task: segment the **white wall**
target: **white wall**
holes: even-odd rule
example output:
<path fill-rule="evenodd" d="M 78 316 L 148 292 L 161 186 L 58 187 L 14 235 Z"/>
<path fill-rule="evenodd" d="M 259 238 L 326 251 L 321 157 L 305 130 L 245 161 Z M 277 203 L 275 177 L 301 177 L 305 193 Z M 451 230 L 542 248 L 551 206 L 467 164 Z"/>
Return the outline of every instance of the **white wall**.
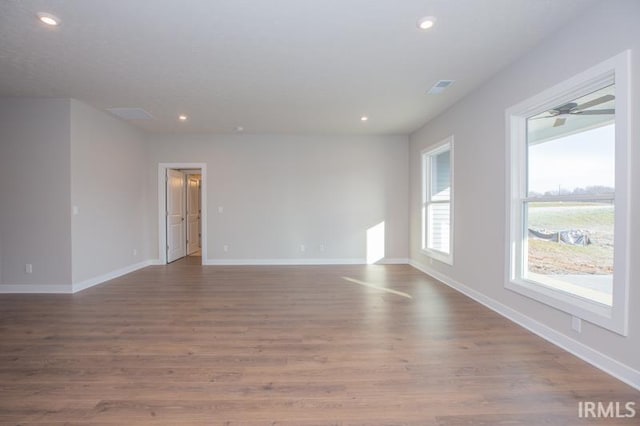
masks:
<path fill-rule="evenodd" d="M 41 287 L 45 285 L 62 290 L 70 290 L 71 276 L 70 196 L 69 192 L 70 174 L 70 163 L 69 128 L 70 124 L 69 99 L 1 98 L 0 106 L 0 244 L 3 291 L 15 291 L 18 286 L 26 291 L 57 291 Z M 25 266 L 28 262 L 33 265 L 33 274 L 25 274 Z"/>
<path fill-rule="evenodd" d="M 167 136 L 150 135 L 148 139 L 151 158 L 149 173 L 153 184 L 150 193 L 157 194 L 158 163 L 186 162 L 207 164 L 208 240 L 208 260 L 219 263 L 279 260 L 293 263 L 314 260 L 363 262 L 366 257 L 366 231 L 384 220 L 386 229 L 385 254 L 386 259 L 408 259 L 408 138 L 403 136 L 365 137 L 246 135 L 208 136 L 203 135 Z M 157 196 L 151 201 L 151 208 L 157 211 Z M 305 253 L 300 251 L 300 245 L 306 245 Z M 223 252 L 223 245 L 228 245 L 229 252 Z M 157 230 L 153 241 L 157 248 Z M 218 207 L 223 207 L 223 214 L 218 213 Z"/>
<path fill-rule="evenodd" d="M 410 212 L 411 258 L 414 262 L 467 286 L 473 290 L 549 327 L 552 333 L 558 332 L 608 357 L 636 371 L 634 380 L 638 380 L 640 368 L 640 310 L 636 308 L 640 295 L 640 263 L 632 261 L 630 288 L 630 330 L 627 338 L 587 323 L 583 324 L 582 334 L 573 333 L 569 315 L 505 289 L 505 228 L 506 212 L 505 189 L 506 182 L 505 159 L 505 109 L 594 65 L 626 49 L 633 49 L 632 139 L 633 188 L 631 224 L 631 260 L 636 259 L 640 249 L 640 139 L 637 107 L 640 102 L 640 81 L 637 77 L 640 67 L 640 1 L 621 0 L 609 2 L 570 23 L 517 62 L 494 77 L 482 87 L 410 137 L 411 179 Z M 451 135 L 455 135 L 455 265 L 451 267 L 435 262 L 431 265 L 420 249 L 420 150 Z"/>
<path fill-rule="evenodd" d="M 71 224 L 72 244 L 72 279 L 75 286 L 88 280 L 135 265 L 150 258 L 149 250 L 148 217 L 156 213 L 148 211 L 146 168 L 148 157 L 141 132 L 128 124 L 77 100 L 71 100 L 71 205 L 77 207 L 79 213 L 73 215 Z"/>

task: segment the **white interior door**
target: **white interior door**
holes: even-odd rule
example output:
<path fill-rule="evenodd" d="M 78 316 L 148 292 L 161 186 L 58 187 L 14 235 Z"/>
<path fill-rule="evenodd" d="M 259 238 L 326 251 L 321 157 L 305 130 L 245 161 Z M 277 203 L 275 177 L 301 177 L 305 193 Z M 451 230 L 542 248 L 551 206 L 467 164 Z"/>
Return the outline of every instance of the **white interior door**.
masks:
<path fill-rule="evenodd" d="M 201 211 L 200 204 L 200 177 L 195 175 L 191 175 L 187 177 L 187 254 L 191 254 L 197 252 L 200 248 L 200 215 Z"/>
<path fill-rule="evenodd" d="M 167 254 L 167 263 L 171 262 L 186 256 L 185 209 L 185 174 L 179 171 L 167 168 L 166 205 L 167 216 L 166 220 Z"/>

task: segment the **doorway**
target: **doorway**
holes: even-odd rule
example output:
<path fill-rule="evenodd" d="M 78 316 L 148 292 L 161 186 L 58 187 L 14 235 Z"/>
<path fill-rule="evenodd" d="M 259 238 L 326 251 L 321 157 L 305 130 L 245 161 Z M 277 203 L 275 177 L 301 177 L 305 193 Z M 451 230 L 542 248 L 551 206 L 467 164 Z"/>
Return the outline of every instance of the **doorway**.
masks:
<path fill-rule="evenodd" d="M 160 264 L 166 264 L 190 255 L 195 261 L 195 256 L 200 256 L 199 264 L 206 264 L 207 255 L 206 220 L 206 163 L 160 163 L 158 171 L 158 209 L 159 225 L 158 230 L 159 240 L 158 251 Z"/>

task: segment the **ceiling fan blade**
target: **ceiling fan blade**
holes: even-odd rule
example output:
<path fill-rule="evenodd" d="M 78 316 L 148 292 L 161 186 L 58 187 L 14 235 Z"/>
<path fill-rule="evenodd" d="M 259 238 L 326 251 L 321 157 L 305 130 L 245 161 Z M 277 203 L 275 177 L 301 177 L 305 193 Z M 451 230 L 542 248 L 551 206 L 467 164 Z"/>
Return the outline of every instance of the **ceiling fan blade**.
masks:
<path fill-rule="evenodd" d="M 528 119 L 531 120 L 536 120 L 540 119 L 551 118 L 556 117 L 553 115 L 546 115 L 548 116 L 533 117 Z"/>
<path fill-rule="evenodd" d="M 579 115 L 614 115 L 615 113 L 615 109 L 603 109 L 601 110 L 595 110 L 577 111 L 572 113 L 572 114 Z"/>
<path fill-rule="evenodd" d="M 574 111 L 581 111 L 592 107 L 601 104 L 615 99 L 615 96 L 611 95 L 605 95 L 603 96 L 598 98 L 584 103 L 579 105 L 575 107 Z"/>
<path fill-rule="evenodd" d="M 558 127 L 564 125 L 566 121 L 566 118 L 557 118 L 553 125 L 553 127 Z"/>

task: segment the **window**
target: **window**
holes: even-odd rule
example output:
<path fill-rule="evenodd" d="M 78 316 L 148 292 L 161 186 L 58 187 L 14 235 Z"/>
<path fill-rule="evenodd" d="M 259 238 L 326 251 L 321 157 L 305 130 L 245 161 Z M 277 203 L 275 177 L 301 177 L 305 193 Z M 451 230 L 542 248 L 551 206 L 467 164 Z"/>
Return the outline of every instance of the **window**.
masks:
<path fill-rule="evenodd" d="M 507 110 L 508 136 L 508 166 L 510 171 L 509 206 L 509 260 L 507 288 L 624 335 L 627 331 L 628 268 L 627 209 L 629 188 L 628 175 L 628 121 L 629 61 L 626 52 L 532 98 Z"/>
<path fill-rule="evenodd" d="M 435 146 L 422 152 L 423 188 L 422 219 L 422 250 L 430 257 L 449 264 L 453 264 L 452 244 L 453 238 L 452 212 L 453 192 L 453 137 L 449 137 Z"/>

